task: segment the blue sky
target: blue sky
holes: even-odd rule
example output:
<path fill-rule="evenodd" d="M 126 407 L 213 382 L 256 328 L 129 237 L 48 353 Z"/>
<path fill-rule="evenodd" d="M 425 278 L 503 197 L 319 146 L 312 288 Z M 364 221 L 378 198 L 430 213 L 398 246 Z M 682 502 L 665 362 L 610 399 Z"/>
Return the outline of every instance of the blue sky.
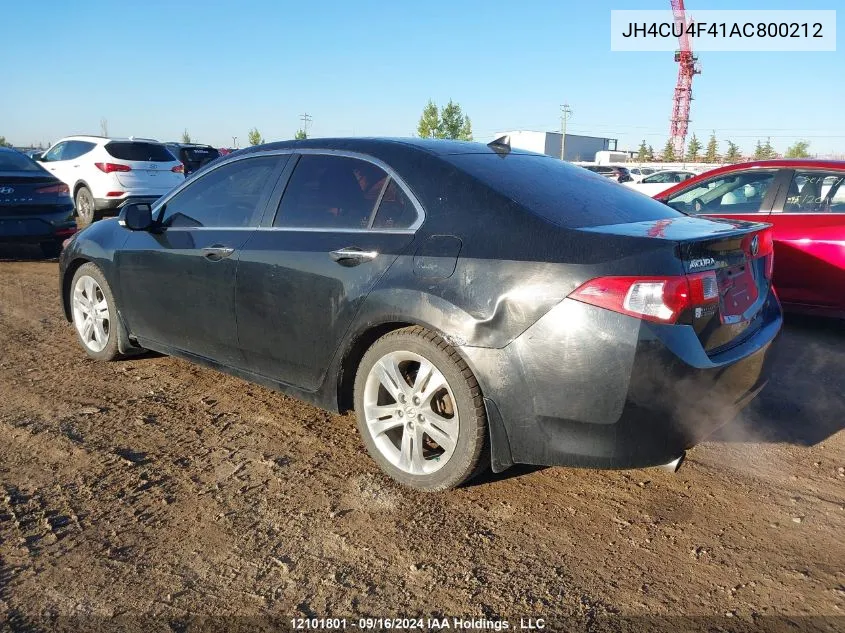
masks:
<path fill-rule="evenodd" d="M 106 117 L 111 135 L 135 135 L 175 141 L 186 127 L 195 140 L 228 147 L 235 135 L 243 147 L 249 128 L 257 126 L 267 141 L 293 137 L 304 111 L 313 116 L 312 136 L 411 135 L 427 99 L 459 102 L 472 119 L 476 139 L 486 141 L 497 131 L 511 129 L 558 130 L 560 104 L 567 100 L 574 111 L 569 131 L 620 138 L 620 146 L 636 147 L 642 138 L 659 149 L 665 144 L 677 67 L 670 53 L 630 53 L 609 51 L 610 9 L 668 9 L 668 0 L 575 1 L 427 0 L 423 2 L 352 0 L 335 1 L 203 0 L 125 2 L 82 0 L 75 2 L 16 2 L 6 8 L 0 54 L 3 64 L 3 88 L 0 94 L 0 134 L 15 144 L 44 143 L 72 133 L 99 133 L 100 119 Z M 714 128 L 720 140 L 732 138 L 747 150 L 767 135 L 781 152 L 798 137 L 808 139 L 814 152 L 845 152 L 845 51 L 831 53 L 708 53 L 701 55 L 703 74 L 695 78 L 691 130 L 705 140 Z M 688 9 L 790 9 L 796 4 L 787 0 L 687 0 Z M 806 0 L 800 8 L 838 9 L 842 0 Z"/>

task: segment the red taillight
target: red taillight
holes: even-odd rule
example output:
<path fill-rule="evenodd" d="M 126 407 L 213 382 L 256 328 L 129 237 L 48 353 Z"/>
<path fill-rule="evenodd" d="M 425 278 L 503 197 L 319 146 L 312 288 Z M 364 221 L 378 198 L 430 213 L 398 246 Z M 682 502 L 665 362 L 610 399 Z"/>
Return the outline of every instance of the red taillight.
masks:
<path fill-rule="evenodd" d="M 122 191 L 111 191 L 106 194 L 106 197 L 118 197 L 123 195 L 125 193 Z"/>
<path fill-rule="evenodd" d="M 69 186 L 63 183 L 52 185 L 40 187 L 35 190 L 35 193 L 40 194 L 54 194 L 63 195 L 61 194 L 69 195 Z"/>
<path fill-rule="evenodd" d="M 101 163 L 99 162 L 94 164 L 97 168 L 106 173 L 119 172 L 127 172 L 131 171 L 131 167 L 127 165 L 122 164 L 108 163 Z"/>
<path fill-rule="evenodd" d="M 692 307 L 701 306 L 719 301 L 718 286 L 715 271 L 708 271 L 703 273 L 681 276 L 639 277 L 607 277 L 597 278 L 587 282 L 570 294 L 569 298 L 631 316 L 661 323 L 675 323 L 683 312 Z"/>
<path fill-rule="evenodd" d="M 180 164 L 175 166 L 171 169 L 172 172 L 177 173 L 184 173 L 184 165 Z"/>

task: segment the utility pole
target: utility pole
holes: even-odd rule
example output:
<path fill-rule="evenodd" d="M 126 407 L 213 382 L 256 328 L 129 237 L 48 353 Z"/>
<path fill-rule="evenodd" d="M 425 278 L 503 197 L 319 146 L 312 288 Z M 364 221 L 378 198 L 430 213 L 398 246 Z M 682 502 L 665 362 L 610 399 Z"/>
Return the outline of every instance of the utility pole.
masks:
<path fill-rule="evenodd" d="M 305 113 L 299 116 L 302 123 L 302 128 L 305 134 L 306 138 L 308 137 L 308 125 L 312 120 L 312 118 L 309 114 Z"/>
<path fill-rule="evenodd" d="M 237 136 L 234 136 L 232 137 L 233 141 L 233 146 L 236 150 L 238 148 L 237 143 Z"/>
<path fill-rule="evenodd" d="M 561 121 L 561 150 L 560 159 L 564 161 L 565 155 L 566 123 L 572 115 L 572 110 L 568 103 L 560 105 L 561 111 L 560 117 Z"/>

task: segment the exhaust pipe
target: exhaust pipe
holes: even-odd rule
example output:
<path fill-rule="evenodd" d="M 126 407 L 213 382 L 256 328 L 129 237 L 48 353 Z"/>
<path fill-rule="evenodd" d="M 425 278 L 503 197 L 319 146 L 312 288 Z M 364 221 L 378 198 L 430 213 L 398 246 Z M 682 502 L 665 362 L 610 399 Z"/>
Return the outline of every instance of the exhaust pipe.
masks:
<path fill-rule="evenodd" d="M 682 452 L 680 456 L 668 463 L 660 467 L 668 470 L 673 473 L 677 472 L 681 466 L 684 461 L 686 452 Z"/>

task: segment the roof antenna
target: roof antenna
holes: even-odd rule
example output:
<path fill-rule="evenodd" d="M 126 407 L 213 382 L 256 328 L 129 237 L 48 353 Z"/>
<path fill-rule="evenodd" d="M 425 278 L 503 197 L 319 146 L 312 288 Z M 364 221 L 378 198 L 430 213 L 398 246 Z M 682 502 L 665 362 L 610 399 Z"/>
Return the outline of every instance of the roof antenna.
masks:
<path fill-rule="evenodd" d="M 487 144 L 493 150 L 499 155 L 510 153 L 511 147 L 510 135 L 504 135 L 499 137 Z"/>

